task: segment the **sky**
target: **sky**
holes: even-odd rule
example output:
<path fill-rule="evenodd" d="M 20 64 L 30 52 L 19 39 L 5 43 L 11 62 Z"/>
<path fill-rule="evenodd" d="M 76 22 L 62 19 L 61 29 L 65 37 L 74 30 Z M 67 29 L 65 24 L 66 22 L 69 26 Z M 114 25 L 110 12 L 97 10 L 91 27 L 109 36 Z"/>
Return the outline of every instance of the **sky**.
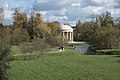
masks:
<path fill-rule="evenodd" d="M 0 0 L 0 6 L 3 6 L 5 10 L 4 15 L 5 13 L 5 19 L 7 24 L 11 23 L 12 21 L 12 15 L 14 11 L 15 8 L 19 8 L 20 10 L 24 12 L 29 16 L 31 8 L 34 6 L 34 8 L 36 11 L 40 11 L 42 13 L 42 17 L 44 21 L 56 21 L 56 20 L 60 22 L 61 24 L 68 23 L 71 25 L 75 25 L 76 24 L 76 20 L 80 19 L 80 20 L 84 22 L 85 21 L 89 21 L 93 19 L 91 18 L 97 14 L 102 14 L 106 12 L 107 11 L 111 12 L 113 18 L 116 19 L 118 17 L 120 17 L 120 0 Z"/>

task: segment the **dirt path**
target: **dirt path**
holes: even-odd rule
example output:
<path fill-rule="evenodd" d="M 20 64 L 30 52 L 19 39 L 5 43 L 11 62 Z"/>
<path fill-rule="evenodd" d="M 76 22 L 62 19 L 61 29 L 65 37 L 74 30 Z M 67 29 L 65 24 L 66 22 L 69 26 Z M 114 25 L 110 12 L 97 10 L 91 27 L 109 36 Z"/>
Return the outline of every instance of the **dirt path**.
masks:
<path fill-rule="evenodd" d="M 36 55 L 36 53 L 32 54 L 33 53 L 29 53 L 25 54 L 22 54 L 12 55 L 16 57 L 17 56 L 23 56 L 28 55 L 26 56 L 31 55 Z M 48 53 L 56 53 L 65 52 L 63 51 L 53 51 L 51 52 Z"/>

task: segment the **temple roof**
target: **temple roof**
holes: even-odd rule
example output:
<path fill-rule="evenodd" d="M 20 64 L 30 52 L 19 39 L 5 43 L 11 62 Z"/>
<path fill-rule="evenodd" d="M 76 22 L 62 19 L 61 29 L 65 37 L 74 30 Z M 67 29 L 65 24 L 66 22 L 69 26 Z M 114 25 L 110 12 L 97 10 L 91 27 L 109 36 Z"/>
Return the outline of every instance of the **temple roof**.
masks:
<path fill-rule="evenodd" d="M 73 28 L 71 26 L 67 25 L 63 25 L 59 27 L 60 32 L 61 31 L 63 31 L 70 32 L 68 31 L 73 32 Z"/>

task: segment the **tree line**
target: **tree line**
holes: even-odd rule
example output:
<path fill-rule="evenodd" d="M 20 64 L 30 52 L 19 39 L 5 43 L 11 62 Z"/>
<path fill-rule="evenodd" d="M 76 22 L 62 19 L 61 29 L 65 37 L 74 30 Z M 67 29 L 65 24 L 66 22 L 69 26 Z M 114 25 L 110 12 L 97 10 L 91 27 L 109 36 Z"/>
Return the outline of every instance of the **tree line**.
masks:
<path fill-rule="evenodd" d="M 112 17 L 110 12 L 106 11 L 106 13 L 102 15 L 97 14 L 95 20 L 93 21 L 83 23 L 79 20 L 77 21 L 76 28 L 74 31 L 74 37 L 75 41 L 84 41 L 88 42 L 89 45 L 93 45 L 95 48 L 96 49 L 113 49 L 120 48 L 120 28 L 119 30 L 120 25 L 118 24 L 116 25 Z"/>
<path fill-rule="evenodd" d="M 58 44 L 57 40 L 59 41 L 58 37 L 59 39 L 58 29 L 60 25 L 61 24 L 57 21 L 49 22 L 44 22 L 42 18 L 41 13 L 31 13 L 31 15 L 29 18 L 26 13 L 21 12 L 17 9 L 15 9 L 15 11 L 13 15 L 13 24 L 11 25 L 7 25 L 3 26 L 1 23 L 0 28 L 0 39 L 1 39 L 7 43 L 10 44 L 14 45 L 18 45 L 22 42 L 26 42 L 27 41 L 32 42 L 33 39 L 38 38 L 45 38 L 45 39 L 47 43 L 51 42 L 50 45 L 56 45 Z M 55 39 L 51 40 L 51 37 Z M 54 41 L 55 40 L 57 41 Z"/>

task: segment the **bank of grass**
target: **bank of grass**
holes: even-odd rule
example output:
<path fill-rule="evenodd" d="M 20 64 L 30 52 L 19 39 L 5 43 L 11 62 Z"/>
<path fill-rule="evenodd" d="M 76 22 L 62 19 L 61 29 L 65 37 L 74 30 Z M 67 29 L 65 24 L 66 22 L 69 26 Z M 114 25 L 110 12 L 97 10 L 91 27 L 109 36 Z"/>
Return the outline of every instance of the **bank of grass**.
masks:
<path fill-rule="evenodd" d="M 106 55 L 81 55 L 81 53 L 77 51 L 75 51 L 71 49 L 66 49 L 64 52 L 60 52 L 48 54 L 48 56 L 43 59 L 28 60 L 24 61 L 25 60 L 19 61 L 13 61 L 10 63 L 11 67 L 11 68 L 9 71 L 9 79 L 12 80 L 120 80 L 120 56 Z"/>
<path fill-rule="evenodd" d="M 102 50 L 97 50 L 98 53 L 105 55 L 120 55 L 120 49 L 106 49 Z"/>

